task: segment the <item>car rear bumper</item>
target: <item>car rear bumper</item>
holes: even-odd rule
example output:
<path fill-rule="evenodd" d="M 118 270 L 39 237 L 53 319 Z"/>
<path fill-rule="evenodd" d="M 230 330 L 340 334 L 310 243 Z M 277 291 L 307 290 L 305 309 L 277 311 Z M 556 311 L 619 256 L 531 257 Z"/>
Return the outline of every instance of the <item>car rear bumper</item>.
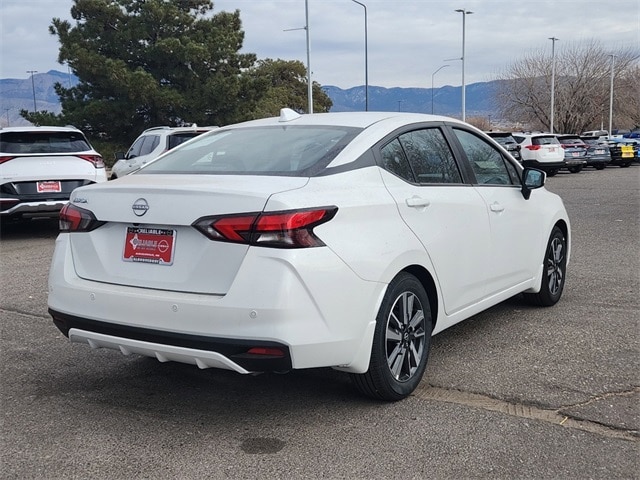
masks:
<path fill-rule="evenodd" d="M 553 170 L 557 170 L 568 167 L 565 161 L 547 162 L 540 162 L 537 160 L 527 159 L 529 160 L 523 160 L 522 163 L 524 167 L 528 167 L 535 168 L 542 170 L 546 172 Z"/>
<path fill-rule="evenodd" d="M 157 358 L 160 362 L 175 361 L 196 365 L 200 368 L 218 368 L 231 370 L 244 374 L 256 371 L 289 371 L 292 367 L 289 347 L 283 343 L 251 340 L 247 341 L 185 334 L 112 324 L 67 315 L 50 309 L 49 312 L 59 330 L 73 342 L 88 344 L 92 349 L 105 348 L 117 350 L 126 355 L 137 354 Z"/>
<path fill-rule="evenodd" d="M 67 233 L 57 238 L 49 276 L 48 306 L 58 328 L 73 341 L 161 358 L 229 369 L 241 372 L 329 367 L 336 367 L 355 373 L 367 371 L 377 311 L 386 287 L 383 283 L 362 280 L 327 248 L 301 250 L 251 249 L 228 292 L 223 295 L 186 293 L 111 284 L 82 279 L 76 274 Z M 285 352 L 281 359 L 249 355 L 250 348 L 276 347 Z M 264 272 L 260 279 L 250 272 Z"/>
<path fill-rule="evenodd" d="M 26 202 L 21 202 L 12 206 L 8 204 L 7 208 L 0 211 L 0 216 L 20 216 L 28 218 L 33 217 L 57 217 L 61 208 L 69 201 L 67 200 L 40 201 Z M 4 205 L 4 200 L 0 198 L 0 202 Z"/>

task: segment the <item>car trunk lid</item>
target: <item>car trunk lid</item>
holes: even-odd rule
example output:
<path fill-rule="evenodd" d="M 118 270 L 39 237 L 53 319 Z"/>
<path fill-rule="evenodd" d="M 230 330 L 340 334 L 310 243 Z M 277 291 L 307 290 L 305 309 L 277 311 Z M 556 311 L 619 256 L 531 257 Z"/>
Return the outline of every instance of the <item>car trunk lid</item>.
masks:
<path fill-rule="evenodd" d="M 191 225 L 202 217 L 262 211 L 269 197 L 276 193 L 303 187 L 309 179 L 296 177 L 238 176 L 224 175 L 132 175 L 109 183 L 108 188 L 100 184 L 76 190 L 70 199 L 74 205 L 91 211 L 104 225 L 90 232 L 70 234 L 70 242 L 76 274 L 85 279 L 109 284 L 202 294 L 226 294 L 248 250 L 248 245 L 210 240 Z"/>

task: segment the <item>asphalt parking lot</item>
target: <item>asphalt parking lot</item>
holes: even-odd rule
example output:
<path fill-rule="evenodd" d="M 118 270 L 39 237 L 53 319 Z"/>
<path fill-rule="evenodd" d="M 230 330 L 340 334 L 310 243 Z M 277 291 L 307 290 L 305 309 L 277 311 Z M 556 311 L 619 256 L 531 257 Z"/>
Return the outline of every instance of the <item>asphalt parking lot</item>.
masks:
<path fill-rule="evenodd" d="M 640 479 L 640 377 L 639 359 L 640 291 L 640 165 L 627 168 L 588 169 L 578 174 L 561 173 L 547 180 L 547 187 L 563 197 L 573 225 L 573 249 L 566 288 L 560 304 L 548 309 L 532 308 L 517 296 L 436 336 L 424 381 L 412 397 L 397 403 L 379 403 L 362 398 L 353 390 L 346 375 L 326 369 L 248 376 L 169 363 L 72 344 L 54 327 L 47 313 L 47 274 L 57 232 L 55 221 L 36 221 L 19 225 L 2 225 L 0 236 L 1 390 L 2 413 L 0 478 L 95 478 L 99 479 L 164 478 L 371 478 Z"/>

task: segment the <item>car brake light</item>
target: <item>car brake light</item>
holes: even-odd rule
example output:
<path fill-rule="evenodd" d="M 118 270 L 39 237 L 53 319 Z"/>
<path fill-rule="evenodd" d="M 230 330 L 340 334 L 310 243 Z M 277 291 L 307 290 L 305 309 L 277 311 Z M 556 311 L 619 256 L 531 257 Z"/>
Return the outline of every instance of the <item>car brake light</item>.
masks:
<path fill-rule="evenodd" d="M 59 226 L 60 232 L 89 232 L 105 224 L 107 222 L 98 221 L 95 216 L 91 211 L 80 208 L 68 202 L 60 211 L 59 220 Z"/>
<path fill-rule="evenodd" d="M 275 212 L 252 213 L 207 217 L 198 220 L 192 225 L 211 240 L 277 248 L 297 248 L 316 247 L 326 245 L 313 233 L 313 228 L 332 219 L 337 211 L 337 206 L 309 209 Z"/>
<path fill-rule="evenodd" d="M 86 155 L 77 155 L 78 157 L 91 163 L 96 167 L 94 168 L 104 168 L 105 166 L 103 159 L 100 155 L 94 155 L 88 154 Z"/>
<path fill-rule="evenodd" d="M 525 147 L 529 150 L 535 151 L 541 149 L 541 146 L 539 145 L 528 145 Z"/>
<path fill-rule="evenodd" d="M 2 164 L 16 157 L 12 156 L 0 156 L 0 164 Z"/>

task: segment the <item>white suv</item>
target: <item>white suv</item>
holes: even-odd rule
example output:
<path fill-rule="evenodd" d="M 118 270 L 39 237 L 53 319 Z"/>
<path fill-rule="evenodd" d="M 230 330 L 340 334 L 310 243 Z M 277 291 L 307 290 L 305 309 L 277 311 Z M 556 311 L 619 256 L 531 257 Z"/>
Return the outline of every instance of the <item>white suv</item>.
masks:
<path fill-rule="evenodd" d="M 73 190 L 78 187 L 107 180 L 105 165 L 99 153 L 94 150 L 82 132 L 76 128 L 44 126 L 38 127 L 18 127 L 0 128 L 0 215 L 2 219 L 14 218 L 57 217 L 61 208 L 67 203 Z"/>
<path fill-rule="evenodd" d="M 552 176 L 558 173 L 559 170 L 567 167 L 563 148 L 556 136 L 550 133 L 513 133 L 514 139 L 520 144 L 521 148 L 520 152 L 523 166 L 537 168 L 546 172 L 548 176 Z"/>
<path fill-rule="evenodd" d="M 119 178 L 133 172 L 163 153 L 192 138 L 219 127 L 198 127 L 194 125 L 189 127 L 171 127 L 165 126 L 159 127 L 155 127 L 145 130 L 133 143 L 127 152 L 116 152 L 116 162 L 112 168 L 111 179 Z"/>

